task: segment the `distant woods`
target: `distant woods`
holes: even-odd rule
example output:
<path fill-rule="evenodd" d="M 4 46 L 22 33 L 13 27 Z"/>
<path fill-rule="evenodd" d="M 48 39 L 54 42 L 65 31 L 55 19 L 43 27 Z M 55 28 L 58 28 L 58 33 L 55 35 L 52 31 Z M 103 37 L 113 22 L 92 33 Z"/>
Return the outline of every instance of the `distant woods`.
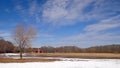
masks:
<path fill-rule="evenodd" d="M 117 45 L 113 44 L 115 45 L 107 45 L 101 46 L 97 46 L 86 48 L 82 48 L 75 46 L 68 46 L 54 47 L 48 46 L 44 46 L 40 48 L 43 52 L 48 53 L 120 53 L 120 45 L 116 44 Z"/>
<path fill-rule="evenodd" d="M 3 40 L 5 39 L 0 38 L 0 53 L 11 53 L 12 52 L 13 54 L 15 47 L 11 42 L 7 41 Z"/>
<path fill-rule="evenodd" d="M 120 53 L 120 44 L 115 44 L 113 45 L 107 45 L 101 46 L 97 46 L 86 48 L 82 48 L 75 46 L 63 46 L 57 47 L 47 46 L 43 46 L 39 48 L 43 53 Z M 12 44 L 12 42 L 8 41 L 3 40 L 5 39 L 0 39 L 0 53 L 19 53 L 20 52 L 20 48 L 19 47 Z M 28 53 L 33 52 L 36 50 L 38 50 L 38 48 L 25 48 L 24 51 L 24 53 Z"/>

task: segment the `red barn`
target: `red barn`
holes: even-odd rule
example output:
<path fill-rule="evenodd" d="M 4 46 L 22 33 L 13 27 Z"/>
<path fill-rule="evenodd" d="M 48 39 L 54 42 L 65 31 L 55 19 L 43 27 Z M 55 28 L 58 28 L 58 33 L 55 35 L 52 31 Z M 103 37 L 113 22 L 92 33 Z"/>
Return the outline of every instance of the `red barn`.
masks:
<path fill-rule="evenodd" d="M 43 53 L 41 52 L 43 51 L 38 48 L 39 49 L 35 50 L 35 53 Z"/>

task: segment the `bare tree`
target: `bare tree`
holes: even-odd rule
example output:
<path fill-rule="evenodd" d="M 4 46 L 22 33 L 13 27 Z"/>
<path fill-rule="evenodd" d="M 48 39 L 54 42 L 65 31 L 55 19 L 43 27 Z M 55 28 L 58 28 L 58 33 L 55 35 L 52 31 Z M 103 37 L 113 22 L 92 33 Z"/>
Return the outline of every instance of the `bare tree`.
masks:
<path fill-rule="evenodd" d="M 20 59 L 22 59 L 22 55 L 23 53 L 25 48 L 27 47 L 31 47 L 31 42 L 34 37 L 35 37 L 36 33 L 35 29 L 31 26 L 27 28 L 25 28 L 22 24 L 18 24 L 14 31 L 13 37 L 15 41 L 19 47 L 20 51 Z"/>

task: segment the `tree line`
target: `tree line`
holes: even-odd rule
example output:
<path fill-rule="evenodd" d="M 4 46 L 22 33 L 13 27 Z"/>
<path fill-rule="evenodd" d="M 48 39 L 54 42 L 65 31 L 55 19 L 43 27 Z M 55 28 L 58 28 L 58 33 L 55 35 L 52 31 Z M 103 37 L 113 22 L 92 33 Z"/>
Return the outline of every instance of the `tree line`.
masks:
<path fill-rule="evenodd" d="M 41 50 L 46 53 L 120 53 L 120 44 L 112 44 L 114 45 L 109 45 L 99 46 L 95 46 L 86 48 L 82 48 L 75 46 L 66 46 L 56 47 L 48 46 L 44 46 L 40 47 L 40 51 Z"/>
<path fill-rule="evenodd" d="M 0 53 L 10 53 L 14 52 L 14 50 L 15 46 L 13 45 L 14 44 L 9 41 L 5 41 L 4 39 L 0 38 Z"/>
<path fill-rule="evenodd" d="M 63 46 L 57 47 L 47 46 L 43 46 L 39 48 L 43 53 L 120 53 L 120 44 L 112 44 L 114 45 L 109 45 L 99 46 L 95 46 L 86 48 L 82 48 L 75 46 Z M 0 53 L 20 53 L 20 49 L 19 46 L 15 46 L 12 42 L 4 40 L 3 38 L 0 38 Z M 34 48 L 28 47 L 30 48 L 24 48 L 23 52 L 27 53 L 34 52 L 36 51 L 34 50 L 38 50 L 38 48 Z"/>

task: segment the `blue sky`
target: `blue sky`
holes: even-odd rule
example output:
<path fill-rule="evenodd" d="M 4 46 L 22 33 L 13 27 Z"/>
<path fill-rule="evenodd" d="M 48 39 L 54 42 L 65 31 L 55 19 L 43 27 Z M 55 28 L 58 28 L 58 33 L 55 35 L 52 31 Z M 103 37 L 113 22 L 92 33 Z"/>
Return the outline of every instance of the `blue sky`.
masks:
<path fill-rule="evenodd" d="M 33 43 L 33 47 L 48 46 L 64 46 L 73 45 L 81 47 L 88 47 L 98 45 L 116 44 L 120 44 L 120 0 L 0 0 L 0 36 L 7 40 L 14 42 L 11 36 L 12 36 L 12 33 L 15 27 L 18 23 L 22 23 L 26 26 L 30 25 L 34 25 L 35 26 L 37 31 L 37 35 Z"/>

